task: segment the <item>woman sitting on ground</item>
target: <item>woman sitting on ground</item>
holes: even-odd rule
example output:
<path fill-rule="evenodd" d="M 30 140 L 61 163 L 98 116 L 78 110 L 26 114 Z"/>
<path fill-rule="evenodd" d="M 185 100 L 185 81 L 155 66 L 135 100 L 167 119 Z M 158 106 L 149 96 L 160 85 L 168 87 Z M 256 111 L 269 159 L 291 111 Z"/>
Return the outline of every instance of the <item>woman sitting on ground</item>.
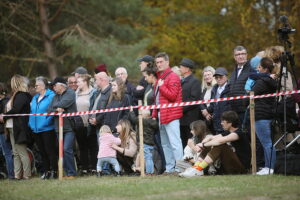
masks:
<path fill-rule="evenodd" d="M 111 147 L 117 151 L 117 159 L 118 161 L 121 165 L 125 173 L 125 174 L 129 174 L 133 173 L 132 167 L 137 153 L 137 147 L 136 134 L 132 129 L 130 122 L 126 120 L 121 119 L 118 123 L 116 127 L 116 129 L 118 133 L 121 140 L 121 144 L 122 145 L 118 146 L 114 144 Z"/>

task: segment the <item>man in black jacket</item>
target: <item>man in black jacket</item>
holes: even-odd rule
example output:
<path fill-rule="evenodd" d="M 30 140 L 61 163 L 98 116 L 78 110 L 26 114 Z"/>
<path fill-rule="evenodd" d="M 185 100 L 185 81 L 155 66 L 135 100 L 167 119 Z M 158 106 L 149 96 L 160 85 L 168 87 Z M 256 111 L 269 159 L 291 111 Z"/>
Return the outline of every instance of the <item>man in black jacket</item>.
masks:
<path fill-rule="evenodd" d="M 140 80 L 138 85 L 137 86 L 134 90 L 133 93 L 136 100 L 143 100 L 144 96 L 145 89 L 147 88 L 148 84 L 147 80 L 146 82 L 144 75 Z M 139 63 L 140 61 L 139 68 L 140 66 L 140 71 L 143 72 L 148 65 L 151 66 L 153 66 L 154 59 L 153 57 L 149 55 L 145 55 L 137 60 Z"/>
<path fill-rule="evenodd" d="M 201 93 L 201 85 L 199 81 L 193 76 L 192 72 L 193 68 L 194 70 L 195 64 L 193 60 L 187 58 L 183 58 L 180 64 L 180 70 L 183 77 L 181 81 L 182 89 L 182 101 L 185 102 L 196 101 L 200 99 Z M 200 118 L 200 114 L 199 107 L 194 105 L 195 106 L 184 106 L 183 109 L 183 116 L 180 120 L 180 131 L 183 149 L 187 144 L 188 139 L 192 137 L 192 135 L 190 132 L 190 123 L 199 119 Z"/>
<path fill-rule="evenodd" d="M 228 77 L 227 79 L 228 74 L 227 70 L 224 68 L 220 67 L 216 69 L 214 76 L 217 82 L 217 84 L 213 87 L 212 92 L 211 99 L 214 99 L 228 97 L 230 84 L 229 86 L 228 81 Z M 211 113 L 213 126 L 214 131 L 214 135 L 221 134 L 225 133 L 221 124 L 221 117 L 223 112 L 231 110 L 229 101 L 220 101 L 222 102 L 217 102 L 211 103 L 210 107 L 208 107 L 208 112 Z"/>
<path fill-rule="evenodd" d="M 233 52 L 234 54 L 234 58 L 236 62 L 236 65 L 233 72 L 231 73 L 230 82 L 230 92 L 229 96 L 242 96 L 246 94 L 246 92 L 244 88 L 246 82 L 251 72 L 251 68 L 250 63 L 247 59 L 247 51 L 245 47 L 241 46 L 236 46 L 238 47 L 235 47 Z M 243 122 L 244 118 L 245 112 L 249 103 L 249 99 L 242 99 L 240 100 L 236 100 L 230 101 L 232 110 L 236 112 L 237 112 L 238 115 L 241 122 Z"/>
<path fill-rule="evenodd" d="M 96 110 L 105 109 L 107 105 L 111 92 L 111 86 L 109 82 L 109 78 L 107 74 L 105 72 L 101 72 L 95 75 L 96 83 L 99 89 L 98 91 L 94 93 L 90 100 L 90 110 Z M 99 138 L 98 135 L 98 131 L 103 124 L 104 113 L 93 114 L 89 119 L 89 122 L 93 127 L 92 131 L 97 133 L 97 138 Z"/>
<path fill-rule="evenodd" d="M 65 79 L 61 77 L 56 77 L 53 82 L 53 87 L 56 94 L 53 99 L 48 108 L 48 112 L 52 112 L 67 113 L 77 112 L 76 102 L 75 97 L 75 92 L 71 89 L 67 87 L 67 83 Z M 64 145 L 63 143 L 64 153 L 63 151 L 64 156 L 63 163 L 66 176 L 71 179 L 75 177 L 77 174 L 75 166 L 74 157 L 73 146 L 75 139 L 75 135 L 71 123 L 70 118 L 64 116 L 63 121 L 63 139 Z M 55 129 L 58 134 L 59 131 L 59 120 L 57 116 L 55 119 Z"/>

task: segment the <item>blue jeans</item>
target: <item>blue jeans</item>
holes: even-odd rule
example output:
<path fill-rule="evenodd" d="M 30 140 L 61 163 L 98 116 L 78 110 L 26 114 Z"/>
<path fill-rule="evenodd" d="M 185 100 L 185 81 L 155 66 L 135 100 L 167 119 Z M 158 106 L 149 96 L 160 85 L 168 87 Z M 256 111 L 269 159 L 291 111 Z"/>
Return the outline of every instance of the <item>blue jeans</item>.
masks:
<path fill-rule="evenodd" d="M 8 179 L 9 177 L 10 179 L 14 178 L 14 166 L 12 154 L 12 147 L 10 143 L 6 141 L 6 138 L 4 133 L 3 133 L 1 134 L 0 135 L 0 146 L 2 149 L 3 154 L 5 158 L 7 171 L 8 175 Z"/>
<path fill-rule="evenodd" d="M 144 144 L 144 157 L 145 161 L 146 173 L 151 174 L 155 173 L 154 172 L 154 168 L 153 157 L 152 155 L 154 147 L 150 145 Z"/>
<path fill-rule="evenodd" d="M 104 163 L 108 163 L 112 165 L 113 165 L 115 172 L 118 172 L 116 173 L 120 172 L 120 166 L 116 158 L 114 157 L 104 157 L 102 158 L 98 158 L 97 167 L 97 172 L 98 172 L 102 171 L 102 167 Z"/>
<path fill-rule="evenodd" d="M 256 133 L 263 147 L 264 152 L 265 166 L 266 167 L 273 169 L 274 169 L 274 167 L 276 159 L 276 154 L 275 147 L 273 147 L 272 156 L 272 161 L 271 158 L 271 149 L 273 145 L 272 143 L 271 136 L 271 124 L 270 126 L 271 120 L 257 120 L 259 121 L 255 121 Z"/>
<path fill-rule="evenodd" d="M 64 132 L 64 136 L 63 140 L 64 144 L 63 146 L 64 150 L 63 152 L 64 154 L 63 161 L 64 169 L 67 177 L 68 176 L 75 176 L 77 175 L 76 170 L 74 158 L 73 146 L 74 144 L 75 134 L 72 132 Z"/>
<path fill-rule="evenodd" d="M 180 172 L 179 171 L 179 169 L 175 169 L 175 166 L 176 160 L 182 160 L 183 156 L 183 152 L 182 143 L 180 136 L 180 131 L 179 120 L 174 120 L 166 124 L 160 124 L 160 130 L 161 142 L 164 153 L 166 164 L 166 171 L 164 172 L 170 173 L 176 171 Z"/>

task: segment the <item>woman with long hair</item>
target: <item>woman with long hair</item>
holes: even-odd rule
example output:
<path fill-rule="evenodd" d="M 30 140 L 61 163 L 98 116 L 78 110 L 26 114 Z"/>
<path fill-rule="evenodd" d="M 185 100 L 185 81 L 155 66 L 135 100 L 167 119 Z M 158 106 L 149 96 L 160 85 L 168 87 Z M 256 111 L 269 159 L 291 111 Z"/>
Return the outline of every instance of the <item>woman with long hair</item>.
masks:
<path fill-rule="evenodd" d="M 111 93 L 106 107 L 107 109 L 114 108 L 124 107 L 129 106 L 131 101 L 129 95 L 125 93 L 126 91 L 126 86 L 122 79 L 117 77 L 113 79 L 111 83 L 112 87 Z M 122 111 L 106 112 L 104 116 L 104 125 L 108 125 L 111 129 L 114 133 L 115 132 L 116 126 L 119 120 L 122 119 L 127 119 L 129 111 L 127 110 L 120 110 Z"/>
<path fill-rule="evenodd" d="M 203 100 L 207 100 L 211 99 L 211 96 L 213 87 L 216 83 L 215 77 L 214 79 L 215 70 L 213 67 L 209 66 L 208 66 L 203 69 L 202 76 L 201 94 L 201 99 Z M 210 113 L 208 111 L 208 107 L 211 105 L 208 103 L 206 104 L 201 104 L 200 107 L 202 115 L 202 119 L 204 119 L 207 123 L 208 126 L 210 130 L 213 130 L 212 123 L 211 121 L 212 117 Z"/>
<path fill-rule="evenodd" d="M 187 168 L 191 167 L 193 164 L 201 158 L 201 153 L 199 148 L 197 144 L 202 142 L 207 136 L 211 136 L 211 135 L 204 120 L 199 120 L 192 122 L 190 125 L 191 132 L 193 136 L 193 137 L 188 140 L 188 144 L 184 149 L 184 153 L 183 160 L 176 161 L 177 166 L 181 171 L 182 172 Z"/>
<path fill-rule="evenodd" d="M 92 134 L 88 135 L 88 115 L 83 115 L 79 117 L 81 117 L 83 121 L 83 126 L 76 130 L 74 130 L 80 153 L 81 175 L 87 175 L 88 171 L 96 170 L 97 156 L 98 149 L 97 140 L 96 134 Z M 90 107 L 90 99 L 95 91 L 91 86 L 90 83 L 91 76 L 87 74 L 81 74 L 77 79 L 77 85 L 78 87 L 76 91 L 76 104 L 78 112 L 84 111 L 88 111 Z"/>
<path fill-rule="evenodd" d="M 135 157 L 137 153 L 137 148 L 136 133 L 134 132 L 130 123 L 128 120 L 121 119 L 117 124 L 116 129 L 119 134 L 119 138 L 121 139 L 121 144 L 122 145 L 118 146 L 114 144 L 112 146 L 117 152 L 117 158 L 118 162 L 122 165 L 123 168 L 125 173 L 128 174 L 133 173 L 132 166 L 133 166 Z"/>
<path fill-rule="evenodd" d="M 54 116 L 47 116 L 31 115 L 29 118 L 29 125 L 31 129 L 34 134 L 34 138 L 37 145 L 41 154 L 43 163 L 44 173 L 41 177 L 41 179 L 57 178 L 57 159 L 56 138 L 54 122 Z M 48 80 L 44 77 L 40 76 L 35 79 L 35 90 L 37 94 L 34 96 L 31 102 L 31 114 L 43 113 L 47 113 L 48 108 L 55 94 L 53 91 L 48 88 Z"/>
<path fill-rule="evenodd" d="M 7 116 L 3 118 L 8 121 L 6 121 L 6 128 L 8 129 L 12 146 L 14 158 L 14 169 L 15 179 L 29 179 L 31 176 L 31 165 L 27 150 L 27 144 L 31 142 L 30 136 L 31 132 L 28 125 L 28 121 L 29 117 L 25 116 L 11 117 Z M 5 113 L 6 115 L 15 114 L 26 114 L 30 113 L 30 108 L 31 96 L 28 92 L 28 79 L 20 75 L 14 75 L 11 80 L 12 97 L 7 104 L 6 107 L 7 112 Z"/>

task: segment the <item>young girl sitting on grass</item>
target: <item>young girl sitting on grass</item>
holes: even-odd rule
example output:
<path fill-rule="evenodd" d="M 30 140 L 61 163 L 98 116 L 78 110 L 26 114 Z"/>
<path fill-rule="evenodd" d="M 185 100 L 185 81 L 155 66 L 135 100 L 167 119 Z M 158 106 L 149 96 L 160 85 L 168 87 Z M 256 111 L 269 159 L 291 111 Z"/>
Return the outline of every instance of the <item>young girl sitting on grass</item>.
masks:
<path fill-rule="evenodd" d="M 120 173 L 120 166 L 116 158 L 116 150 L 111 147 L 113 144 L 118 145 L 122 144 L 120 138 L 114 137 L 111 130 L 108 125 L 104 125 L 100 128 L 99 135 L 100 133 L 99 140 L 99 147 L 97 167 L 97 176 L 101 176 L 102 174 L 102 166 L 104 162 L 106 162 L 112 165 L 114 169 L 118 176 Z"/>
<path fill-rule="evenodd" d="M 199 147 L 195 145 L 202 142 L 201 141 L 208 137 L 212 136 L 209 132 L 205 122 L 202 120 L 193 121 L 190 125 L 191 132 L 193 136 L 192 138 L 188 140 L 188 144 L 187 145 L 184 149 L 184 153 L 183 160 L 178 160 L 176 161 L 176 165 L 180 170 L 182 173 L 186 169 L 192 166 L 197 161 L 202 160 L 201 156 L 205 152 L 199 152 Z M 213 170 L 215 173 L 215 169 L 213 165 L 209 168 L 209 172 L 213 173 Z"/>

